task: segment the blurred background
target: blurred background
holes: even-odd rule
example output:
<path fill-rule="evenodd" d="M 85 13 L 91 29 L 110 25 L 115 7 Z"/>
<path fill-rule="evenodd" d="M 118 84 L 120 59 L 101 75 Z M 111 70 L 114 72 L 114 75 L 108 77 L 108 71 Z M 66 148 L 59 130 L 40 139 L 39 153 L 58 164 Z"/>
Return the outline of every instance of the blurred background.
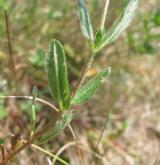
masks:
<path fill-rule="evenodd" d="M 135 17 L 131 25 L 116 42 L 102 50 L 96 58 L 92 68 L 89 71 L 88 78 L 94 76 L 101 68 L 112 66 L 112 72 L 111 76 L 97 95 L 84 105 L 77 107 L 76 117 L 72 123 L 73 128 L 78 139 L 85 147 L 82 150 L 83 157 L 85 164 L 106 165 L 160 165 L 160 159 L 160 75 L 160 0 L 141 0 Z M 90 51 L 88 43 L 81 33 L 78 16 L 77 3 L 73 0 L 11 0 L 0 0 L 0 95 L 32 95 L 33 86 L 38 87 L 38 97 L 45 99 L 56 104 L 52 99 L 48 87 L 46 70 L 45 65 L 45 53 L 51 40 L 55 38 L 59 40 L 63 43 L 65 49 L 69 72 L 69 79 L 73 89 L 77 82 L 80 72 L 84 65 Z M 0 99 L 0 139 L 5 139 L 6 143 L 11 135 L 18 132 L 25 138 L 28 132 L 29 128 L 28 124 L 30 119 L 31 109 L 31 101 L 21 100 L 4 100 Z M 32 148 L 23 151 L 11 164 L 20 165 L 31 165 L 48 164 L 46 155 Z M 51 142 L 41 146 L 50 152 L 55 153 L 63 146 L 73 140 L 71 133 L 67 129 Z M 86 0 L 92 19 L 95 30 L 99 27 L 101 13 L 103 6 L 103 0 Z M 111 0 L 106 26 L 106 30 L 111 26 L 117 16 L 121 13 L 126 0 Z M 40 104 L 36 104 L 37 116 L 37 125 L 43 125 L 50 120 L 54 120 L 56 114 L 47 107 Z M 70 146 L 59 156 L 72 165 L 78 165 L 79 161 L 75 146 Z M 8 51 L 8 46 L 5 14 L 2 7 L 5 3 L 7 9 L 11 39 L 12 57 Z M 96 152 L 94 150 L 106 120 L 108 121 L 101 141 Z M 15 60 L 13 64 L 11 59 Z M 57 162 L 57 165 L 62 164 Z"/>

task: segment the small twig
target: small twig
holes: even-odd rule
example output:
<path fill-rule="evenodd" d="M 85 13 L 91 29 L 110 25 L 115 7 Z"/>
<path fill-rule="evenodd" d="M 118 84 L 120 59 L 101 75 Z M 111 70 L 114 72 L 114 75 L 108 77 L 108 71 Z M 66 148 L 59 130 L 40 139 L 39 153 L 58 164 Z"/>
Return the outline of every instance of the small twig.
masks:
<path fill-rule="evenodd" d="M 99 145 L 102 139 L 104 132 L 109 120 L 107 119 L 109 118 L 106 119 L 101 132 L 96 145 L 94 150 L 97 152 L 98 150 Z M 94 161 L 92 158 L 91 164 L 93 164 L 93 160 Z"/>
<path fill-rule="evenodd" d="M 55 156 L 52 162 L 53 165 L 56 163 L 56 159 L 58 159 L 55 157 L 58 157 L 68 148 L 72 146 L 76 146 L 76 145 L 75 141 L 72 141 L 66 144 L 59 150 L 58 151 L 55 155 Z M 76 143 L 81 144 L 80 147 L 82 149 L 87 152 L 91 154 L 97 158 L 101 160 L 102 160 L 102 156 L 95 152 L 89 149 L 85 146 L 84 146 L 80 143 L 78 142 Z"/>
<path fill-rule="evenodd" d="M 0 96 L 0 98 L 7 99 L 13 98 L 18 99 L 24 99 L 33 100 L 33 96 Z M 50 107 L 56 111 L 59 112 L 59 109 L 58 109 L 52 104 L 44 100 L 39 98 L 35 98 L 35 101 L 42 103 Z"/>
<path fill-rule="evenodd" d="M 69 165 L 69 163 L 68 163 L 62 159 L 58 156 L 48 151 L 47 151 L 44 149 L 34 144 L 33 144 L 30 146 L 48 155 L 52 157 L 56 160 L 57 160 L 62 163 L 66 165 Z"/>
<path fill-rule="evenodd" d="M 73 142 L 70 142 L 66 144 L 58 150 L 56 154 L 55 155 L 54 159 L 52 161 L 52 165 L 55 165 L 57 158 L 55 157 L 59 157 L 65 150 L 71 146 L 76 145 L 75 141 L 71 141 Z"/>
<path fill-rule="evenodd" d="M 78 155 L 82 165 L 84 165 L 83 155 L 78 143 L 76 135 L 74 132 L 73 128 L 72 127 L 70 123 L 69 126 L 68 126 L 74 139 L 76 145 L 77 155 Z"/>
<path fill-rule="evenodd" d="M 98 148 L 101 141 L 106 127 L 109 121 L 108 117 L 105 122 L 100 135 L 97 142 L 95 149 L 97 151 Z"/>
<path fill-rule="evenodd" d="M 11 73 L 15 82 L 16 82 L 16 72 L 14 60 L 13 56 L 13 52 L 11 38 L 10 27 L 8 14 L 7 10 L 4 11 L 5 19 L 6 27 L 7 39 L 8 45 L 9 57 L 10 63 L 9 61 L 10 66 L 9 64 L 11 72 Z"/>
<path fill-rule="evenodd" d="M 109 7 L 109 4 L 110 0 L 105 0 L 104 8 L 101 21 L 100 29 L 103 29 L 105 24 L 107 12 Z"/>

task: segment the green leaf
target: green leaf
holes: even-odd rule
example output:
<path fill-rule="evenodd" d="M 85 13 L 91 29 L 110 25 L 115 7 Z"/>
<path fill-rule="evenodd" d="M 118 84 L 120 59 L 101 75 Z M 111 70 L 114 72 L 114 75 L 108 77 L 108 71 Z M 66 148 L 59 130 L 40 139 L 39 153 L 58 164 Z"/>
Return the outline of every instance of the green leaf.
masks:
<path fill-rule="evenodd" d="M 57 121 L 55 125 L 51 131 L 39 139 L 39 141 L 44 143 L 48 142 L 48 141 L 53 139 L 54 138 L 68 126 L 72 120 L 73 119 L 73 115 L 72 111 L 68 111 L 70 112 L 67 112 L 63 115 L 61 119 Z"/>
<path fill-rule="evenodd" d="M 84 36 L 90 40 L 94 40 L 92 39 L 94 38 L 93 31 L 90 18 L 86 5 L 84 1 L 85 0 L 78 0 L 79 10 L 80 23 L 82 32 L 83 32 Z"/>
<path fill-rule="evenodd" d="M 90 99 L 104 83 L 106 78 L 109 77 L 109 76 L 111 72 L 111 68 L 110 67 L 108 68 L 103 70 L 98 73 L 94 78 L 90 80 L 78 90 L 75 96 L 72 101 L 73 106 L 74 105 L 83 103 Z"/>
<path fill-rule="evenodd" d="M 49 50 L 47 63 L 48 75 L 48 80 L 49 84 L 52 94 L 57 100 L 59 104 L 60 109 L 68 109 L 70 105 L 70 91 L 68 81 L 67 75 L 68 77 L 66 62 L 65 53 L 63 47 L 59 41 L 55 40 L 53 40 L 50 45 L 50 49 Z"/>
<path fill-rule="evenodd" d="M 104 38 L 101 42 L 101 45 L 100 43 L 98 48 L 97 46 L 95 50 L 97 52 L 102 49 L 105 45 L 108 45 L 115 41 L 129 25 L 130 24 L 133 17 L 137 8 L 139 0 L 129 0 L 127 4 L 126 5 L 125 9 L 124 9 L 122 14 L 119 16 L 110 29 L 109 29 Z"/>

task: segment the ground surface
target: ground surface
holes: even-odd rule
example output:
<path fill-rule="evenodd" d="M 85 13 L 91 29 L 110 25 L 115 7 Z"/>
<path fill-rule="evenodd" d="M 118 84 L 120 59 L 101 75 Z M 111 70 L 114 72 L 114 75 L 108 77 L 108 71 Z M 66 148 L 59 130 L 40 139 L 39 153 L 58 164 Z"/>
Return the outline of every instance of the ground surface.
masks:
<path fill-rule="evenodd" d="M 160 72 L 159 68 L 160 64 L 160 26 L 155 25 L 155 16 L 160 8 L 160 2 L 157 0 L 148 1 L 142 0 L 133 22 L 129 29 L 123 35 L 119 40 L 101 52 L 95 61 L 92 68 L 89 73 L 89 77 L 93 75 L 99 70 L 107 66 L 112 66 L 112 75 L 106 82 L 103 88 L 99 91 L 95 97 L 83 106 L 77 107 L 76 117 L 72 124 L 73 128 L 82 148 L 84 164 L 107 165 L 156 165 L 160 164 L 159 152 L 160 148 L 159 140 L 160 136 Z M 16 86 L 16 91 L 12 90 L 14 76 L 8 64 L 9 58 L 7 51 L 7 43 L 3 11 L 0 11 L 0 91 L 2 95 L 14 94 L 19 95 L 31 95 L 33 85 L 39 88 L 39 97 L 52 101 L 48 88 L 45 64 L 45 58 L 43 55 L 43 51 L 48 48 L 48 45 L 51 39 L 56 38 L 62 42 L 67 53 L 68 66 L 70 71 L 69 78 L 73 86 L 76 84 L 80 69 L 82 68 L 89 51 L 88 44 L 84 39 L 80 31 L 75 2 L 71 3 L 67 1 L 45 1 L 39 0 L 21 1 L 15 0 L 9 3 L 9 13 L 13 48 L 16 70 L 16 79 L 18 79 Z M 0 110 L 9 113 L 6 117 L 2 118 L 0 122 L 0 138 L 5 138 L 9 148 L 9 137 L 17 132 L 21 133 L 24 138 L 27 135 L 30 104 L 29 101 L 9 100 L 0 103 Z M 41 146 L 53 153 L 57 153 L 64 144 L 66 148 L 60 156 L 72 165 L 78 165 L 79 160 L 71 133 L 67 129 L 52 142 Z M 17 157 L 11 164 L 16 165 L 48 164 L 46 155 L 32 148 L 29 148 L 20 153 Z M 38 113 L 37 121 L 42 125 L 52 119 L 57 115 L 46 107 L 41 105 L 37 105 Z M 108 20 L 106 27 L 110 26 L 120 11 L 121 4 L 113 0 L 109 14 L 111 16 Z M 102 4 L 97 9 L 96 1 L 87 0 L 93 18 L 95 27 L 99 21 L 99 14 Z M 97 151 L 94 150 L 106 119 L 108 122 Z M 57 161 L 57 165 L 62 164 Z"/>

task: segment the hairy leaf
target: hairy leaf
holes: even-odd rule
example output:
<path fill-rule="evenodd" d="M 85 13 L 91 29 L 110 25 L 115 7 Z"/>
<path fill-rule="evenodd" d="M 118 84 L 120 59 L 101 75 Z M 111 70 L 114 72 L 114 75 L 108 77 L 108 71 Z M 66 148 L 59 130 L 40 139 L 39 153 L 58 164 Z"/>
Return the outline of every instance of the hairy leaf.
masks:
<path fill-rule="evenodd" d="M 42 137 L 40 138 L 40 142 L 44 142 L 45 143 L 50 140 L 51 140 L 55 137 L 69 125 L 73 118 L 73 114 L 72 111 L 69 111 L 68 113 L 67 111 L 61 119 L 57 121 L 55 125 L 51 131 Z"/>
<path fill-rule="evenodd" d="M 63 47 L 59 41 L 55 40 L 53 40 L 50 45 L 50 49 L 49 50 L 47 64 L 48 74 L 48 78 L 49 84 L 52 94 L 57 100 L 59 104 L 60 109 L 68 109 L 68 108 L 70 104 L 70 92 L 67 75 L 67 70 L 65 54 Z"/>
<path fill-rule="evenodd" d="M 98 73 L 94 78 L 90 80 L 78 90 L 75 96 L 72 101 L 73 106 L 74 105 L 83 103 L 90 99 L 97 91 L 103 84 L 104 83 L 106 78 L 109 77 L 109 76 L 111 72 L 111 68 L 110 67 L 108 68 L 103 70 Z"/>
<path fill-rule="evenodd" d="M 111 43 L 115 41 L 129 25 L 134 15 L 138 5 L 138 1 L 140 0 L 128 0 L 128 1 L 124 10 L 123 11 L 123 12 L 117 19 L 112 26 L 108 31 L 105 36 L 101 42 L 101 45 L 100 43 L 98 48 L 97 46 L 95 50 L 97 52 L 101 49 L 106 45 Z"/>
<path fill-rule="evenodd" d="M 91 40 L 93 40 L 94 37 L 93 32 L 93 31 L 90 18 L 86 5 L 84 1 L 85 0 L 78 0 L 79 10 L 80 23 L 82 32 L 83 32 L 84 36 Z"/>

